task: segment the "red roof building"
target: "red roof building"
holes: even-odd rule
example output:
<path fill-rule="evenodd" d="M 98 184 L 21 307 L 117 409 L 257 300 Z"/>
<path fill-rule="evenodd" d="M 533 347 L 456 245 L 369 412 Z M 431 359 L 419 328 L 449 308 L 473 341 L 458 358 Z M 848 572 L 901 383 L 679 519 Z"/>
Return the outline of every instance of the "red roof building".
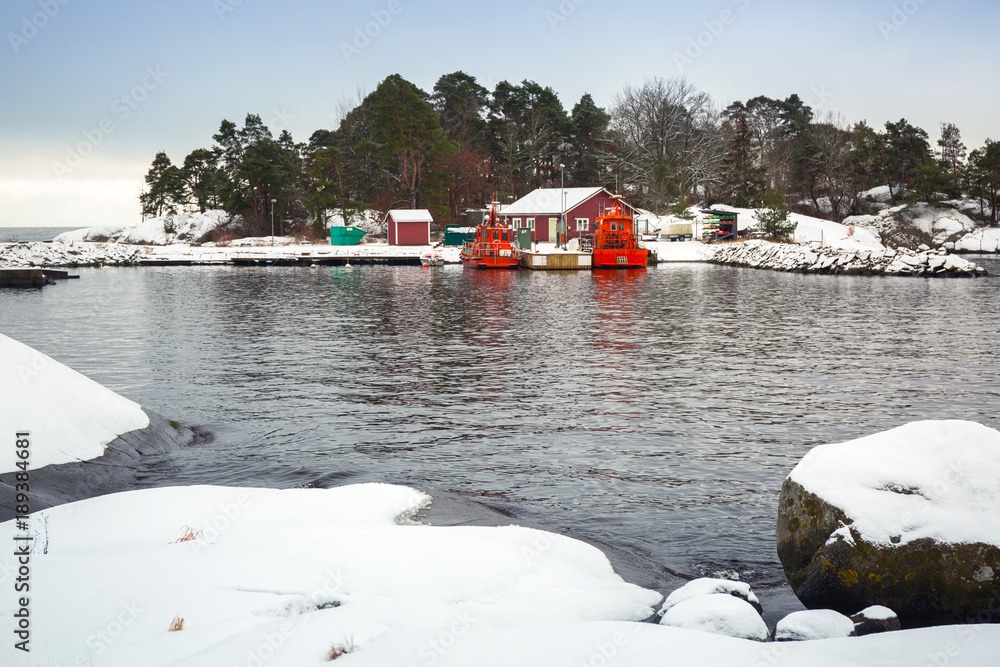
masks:
<path fill-rule="evenodd" d="M 430 245 L 430 224 L 434 221 L 429 211 L 425 209 L 408 210 L 404 209 L 390 210 L 387 219 L 387 226 L 388 244 L 393 245 Z"/>
<path fill-rule="evenodd" d="M 547 242 L 556 242 L 560 217 L 565 214 L 567 230 L 566 240 L 591 235 L 594 230 L 597 216 L 602 215 L 613 207 L 612 193 L 601 187 L 585 188 L 553 188 L 537 189 L 524 197 L 501 209 L 501 217 L 505 223 L 514 229 L 532 229 L 532 241 Z M 639 214 L 635 208 L 627 204 L 622 204 L 634 217 Z M 560 206 L 560 199 L 564 200 Z"/>

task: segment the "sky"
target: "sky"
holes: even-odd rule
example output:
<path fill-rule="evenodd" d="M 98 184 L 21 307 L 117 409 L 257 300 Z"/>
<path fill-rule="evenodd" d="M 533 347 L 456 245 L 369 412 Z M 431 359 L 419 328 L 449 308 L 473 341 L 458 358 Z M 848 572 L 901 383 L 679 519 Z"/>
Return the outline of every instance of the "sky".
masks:
<path fill-rule="evenodd" d="M 441 75 L 462 70 L 491 90 L 497 82 L 532 80 L 555 89 L 568 111 L 585 92 L 606 108 L 625 85 L 656 77 L 684 77 L 723 105 L 761 95 L 782 99 L 797 92 L 816 112 L 840 114 L 846 122 L 866 120 L 877 128 L 903 117 L 927 130 L 936 142 L 941 122 L 957 124 L 970 150 L 1000 136 L 1000 4 L 994 0 L 814 0 L 712 0 L 705 2 L 574 0 L 443 1 L 417 0 L 170 0 L 5 0 L 0 9 L 0 210 L 0 226 L 83 226 L 140 222 L 138 194 L 154 154 L 164 149 L 176 164 L 195 148 L 208 147 L 223 118 L 241 124 L 247 113 L 258 113 L 275 134 L 285 128 L 300 142 L 320 128 L 335 128 L 343 104 L 375 89 L 385 77 L 397 73 L 429 92 Z"/>

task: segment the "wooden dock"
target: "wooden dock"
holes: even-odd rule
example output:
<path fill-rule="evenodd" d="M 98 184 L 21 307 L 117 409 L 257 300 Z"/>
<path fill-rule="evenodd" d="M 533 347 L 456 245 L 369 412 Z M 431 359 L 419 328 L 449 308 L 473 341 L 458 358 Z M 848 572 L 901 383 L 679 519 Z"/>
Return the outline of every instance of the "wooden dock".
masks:
<path fill-rule="evenodd" d="M 0 287 L 43 287 L 46 283 L 46 278 L 41 268 L 2 268 L 0 271 Z"/>
<path fill-rule="evenodd" d="M 592 257 L 590 253 L 557 251 L 552 253 L 520 252 L 520 265 L 531 270 L 592 270 Z"/>

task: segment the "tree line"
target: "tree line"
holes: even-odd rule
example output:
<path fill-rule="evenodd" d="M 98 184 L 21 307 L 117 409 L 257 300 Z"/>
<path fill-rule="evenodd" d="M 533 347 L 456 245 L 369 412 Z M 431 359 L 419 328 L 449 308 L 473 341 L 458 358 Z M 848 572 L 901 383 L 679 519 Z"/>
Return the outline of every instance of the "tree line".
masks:
<path fill-rule="evenodd" d="M 780 196 L 792 210 L 837 220 L 867 211 L 859 193 L 886 185 L 893 203 L 965 196 L 978 198 L 982 219 L 997 225 L 1000 184 L 1000 142 L 990 140 L 969 153 L 955 124 L 944 124 L 934 149 L 927 132 L 903 119 L 875 128 L 863 121 L 850 125 L 831 114 L 819 115 L 795 94 L 783 100 L 761 96 L 724 107 L 685 79 L 653 79 L 624 89 L 603 109 L 586 93 L 568 112 L 553 89 L 528 80 L 516 85 L 502 80 L 491 92 L 463 71 L 442 75 L 429 94 L 397 74 L 387 77 L 373 92 L 342 106 L 338 128 L 316 130 L 305 143 L 296 143 L 287 130 L 275 137 L 257 114 L 247 114 L 242 126 L 223 119 L 210 147 L 195 149 L 176 166 L 162 150 L 153 159 L 140 200 L 144 216 L 159 216 L 184 210 L 223 209 L 242 222 L 244 233 L 267 234 L 272 210 L 284 233 L 311 231 L 322 237 L 332 214 L 348 219 L 370 208 L 381 212 L 393 207 L 429 208 L 439 222 L 460 221 L 465 210 L 480 209 L 495 193 L 503 203 L 541 187 L 602 186 L 625 193 L 636 205 L 661 214 L 682 211 L 692 204 L 724 203 L 742 207 L 759 206 Z"/>

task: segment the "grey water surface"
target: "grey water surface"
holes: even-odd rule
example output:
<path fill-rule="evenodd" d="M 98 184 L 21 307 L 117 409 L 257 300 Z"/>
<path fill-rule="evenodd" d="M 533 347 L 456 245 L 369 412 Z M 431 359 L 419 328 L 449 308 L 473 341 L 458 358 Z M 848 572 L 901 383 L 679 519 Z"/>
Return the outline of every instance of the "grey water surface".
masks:
<path fill-rule="evenodd" d="M 455 267 L 258 268 L 210 267 L 80 269 L 81 279 L 31 291 L 0 291 L 0 331 L 43 351 L 158 413 L 207 430 L 215 439 L 149 461 L 141 485 L 209 484 L 286 487 L 379 481 L 406 484 L 475 499 L 519 518 L 614 545 L 688 576 L 732 570 L 761 588 L 785 585 L 773 540 L 778 491 L 785 476 L 813 445 L 850 439 L 922 419 L 969 419 L 1000 429 L 1000 279 L 941 280 L 800 275 L 681 263 L 642 271 L 578 273 L 478 272 Z M 996 257 L 972 258 L 1000 274 Z"/>

